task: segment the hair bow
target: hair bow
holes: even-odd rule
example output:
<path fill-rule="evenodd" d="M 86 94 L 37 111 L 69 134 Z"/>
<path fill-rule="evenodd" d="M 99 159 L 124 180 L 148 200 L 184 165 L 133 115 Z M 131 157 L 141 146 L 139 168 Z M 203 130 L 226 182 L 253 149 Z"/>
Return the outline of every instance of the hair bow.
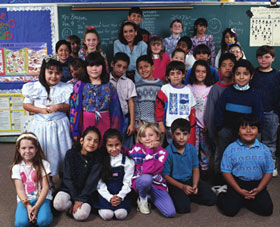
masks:
<path fill-rule="evenodd" d="M 47 64 L 51 59 L 54 60 L 59 61 L 59 60 L 58 56 L 54 54 L 55 55 L 48 55 L 44 57 L 44 59 L 46 62 Z"/>
<path fill-rule="evenodd" d="M 88 26 L 88 28 L 86 29 L 91 30 L 96 28 L 93 26 Z"/>
<path fill-rule="evenodd" d="M 231 32 L 234 33 L 236 33 L 236 29 L 235 28 L 231 28 Z"/>

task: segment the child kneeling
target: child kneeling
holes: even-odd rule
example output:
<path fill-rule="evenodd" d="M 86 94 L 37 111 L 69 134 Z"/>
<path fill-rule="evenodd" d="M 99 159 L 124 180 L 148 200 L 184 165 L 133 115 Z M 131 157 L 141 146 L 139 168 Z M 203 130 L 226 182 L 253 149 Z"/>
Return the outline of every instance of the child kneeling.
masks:
<path fill-rule="evenodd" d="M 266 146 L 257 140 L 259 125 L 257 118 L 252 116 L 245 116 L 240 120 L 239 135 L 239 139 L 229 145 L 224 152 L 221 165 L 221 171 L 228 184 L 228 189 L 226 193 L 219 193 L 217 205 L 224 215 L 231 216 L 235 216 L 242 207 L 244 206 L 255 213 L 260 215 L 267 216 L 271 215 L 273 211 L 273 204 L 266 187 L 271 179 L 274 166 L 271 153 L 267 146 Z"/>
<path fill-rule="evenodd" d="M 215 204 L 217 199 L 216 195 L 212 191 L 210 187 L 205 183 L 199 180 L 200 176 L 199 171 L 199 164 L 197 152 L 194 146 L 187 143 L 187 141 L 190 135 L 190 123 L 186 119 L 179 118 L 172 122 L 171 129 L 173 141 L 166 149 L 168 152 L 168 156 L 166 161 L 164 167 L 162 174 L 166 180 L 168 184 L 169 193 L 174 203 L 177 213 L 189 213 L 191 209 L 190 206 L 190 201 L 196 202 L 196 203 L 204 205 L 211 206 Z"/>

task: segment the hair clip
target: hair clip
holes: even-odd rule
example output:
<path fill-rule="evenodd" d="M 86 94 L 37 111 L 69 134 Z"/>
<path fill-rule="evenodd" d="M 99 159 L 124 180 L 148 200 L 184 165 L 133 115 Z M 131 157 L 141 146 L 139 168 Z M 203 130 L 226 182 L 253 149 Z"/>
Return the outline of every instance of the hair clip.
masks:
<path fill-rule="evenodd" d="M 44 57 L 44 59 L 46 62 L 47 64 L 50 60 L 54 60 L 59 61 L 59 60 L 58 56 L 54 54 L 55 55 L 48 55 Z"/>
<path fill-rule="evenodd" d="M 231 28 L 231 32 L 235 34 L 236 34 L 236 29 L 235 28 Z"/>
<path fill-rule="evenodd" d="M 92 30 L 96 28 L 93 26 L 88 26 L 87 30 L 88 28 L 88 30 Z"/>

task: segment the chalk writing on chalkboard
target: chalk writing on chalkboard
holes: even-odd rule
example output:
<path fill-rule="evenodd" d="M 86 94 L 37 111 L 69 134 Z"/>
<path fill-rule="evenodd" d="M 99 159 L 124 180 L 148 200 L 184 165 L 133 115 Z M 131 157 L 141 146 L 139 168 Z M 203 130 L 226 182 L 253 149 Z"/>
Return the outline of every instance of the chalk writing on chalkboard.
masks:
<path fill-rule="evenodd" d="M 250 20 L 250 46 L 259 46 L 263 45 L 278 46 L 280 45 L 280 8 L 274 8 L 256 7 L 252 7 L 251 10 L 253 14 L 253 16 Z"/>

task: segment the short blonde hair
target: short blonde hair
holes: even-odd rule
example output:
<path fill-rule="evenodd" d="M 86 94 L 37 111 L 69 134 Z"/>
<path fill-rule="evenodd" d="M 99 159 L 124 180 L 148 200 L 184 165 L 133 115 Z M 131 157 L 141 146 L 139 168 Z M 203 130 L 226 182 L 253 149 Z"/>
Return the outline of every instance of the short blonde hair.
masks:
<path fill-rule="evenodd" d="M 143 123 L 145 124 L 141 125 L 139 129 L 137 134 L 136 141 L 138 143 L 140 143 L 140 138 L 144 136 L 145 134 L 146 129 L 149 128 L 150 128 L 155 131 L 155 133 L 159 136 L 160 140 L 159 142 L 162 144 L 162 139 L 163 139 L 161 135 L 160 131 L 157 125 L 158 124 L 152 123 Z"/>

